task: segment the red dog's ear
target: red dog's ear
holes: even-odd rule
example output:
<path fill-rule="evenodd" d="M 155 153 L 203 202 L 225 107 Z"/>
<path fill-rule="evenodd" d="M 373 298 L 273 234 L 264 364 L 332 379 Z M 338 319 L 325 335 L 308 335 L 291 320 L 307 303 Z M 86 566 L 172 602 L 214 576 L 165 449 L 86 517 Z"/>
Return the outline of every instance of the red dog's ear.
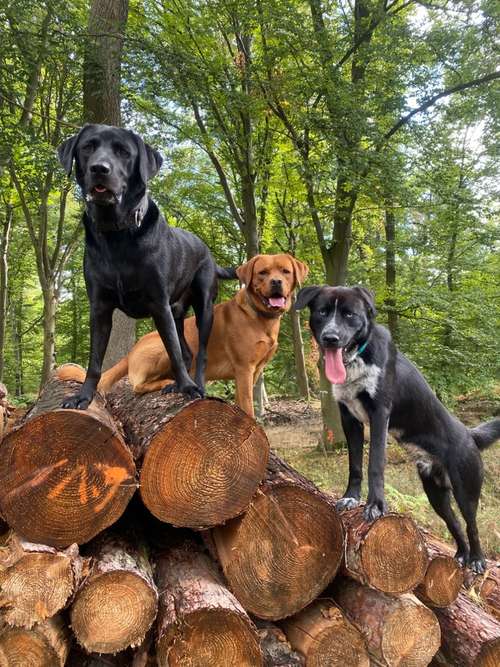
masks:
<path fill-rule="evenodd" d="M 236 269 L 236 273 L 240 282 L 244 284 L 247 288 L 250 286 L 252 279 L 253 271 L 255 262 L 262 256 L 260 255 L 256 255 L 247 262 L 241 266 Z"/>
<path fill-rule="evenodd" d="M 300 285 L 304 280 L 307 276 L 309 272 L 309 268 L 306 264 L 292 256 L 288 255 L 293 263 L 295 276 L 295 284 Z"/>

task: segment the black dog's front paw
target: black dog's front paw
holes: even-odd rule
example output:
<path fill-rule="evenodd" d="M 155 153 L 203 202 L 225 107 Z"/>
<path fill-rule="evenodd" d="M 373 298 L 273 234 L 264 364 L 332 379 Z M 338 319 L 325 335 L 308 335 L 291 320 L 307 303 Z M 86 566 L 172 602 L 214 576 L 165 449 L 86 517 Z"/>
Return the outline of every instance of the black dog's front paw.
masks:
<path fill-rule="evenodd" d="M 336 507 L 337 511 L 341 512 L 341 511 L 353 509 L 359 505 L 359 499 L 354 497 L 343 497 L 336 502 Z"/>
<path fill-rule="evenodd" d="M 196 385 L 194 382 L 183 386 L 179 386 L 178 384 L 174 382 L 165 386 L 160 392 L 164 394 L 180 393 L 185 395 L 191 399 L 204 398 L 205 394 L 204 390 Z"/>
<path fill-rule="evenodd" d="M 178 393 L 178 390 L 177 385 L 174 381 L 174 383 L 170 383 L 166 385 L 162 388 L 161 393 L 166 395 L 174 393 Z"/>
<path fill-rule="evenodd" d="M 61 407 L 65 409 L 73 409 L 86 410 L 91 402 L 93 397 L 86 394 L 76 394 L 65 399 Z"/>
<path fill-rule="evenodd" d="M 372 502 L 368 502 L 365 507 L 363 511 L 363 516 L 366 522 L 372 522 L 376 520 L 382 516 L 387 513 L 387 507 L 385 501 L 382 499 Z"/>
<path fill-rule="evenodd" d="M 455 560 L 459 563 L 460 567 L 465 568 L 469 561 L 469 553 L 468 551 L 458 550 L 454 556 Z"/>
<path fill-rule="evenodd" d="M 483 556 L 476 558 L 471 558 L 469 561 L 469 567 L 474 573 L 479 575 L 484 573 L 486 570 L 486 562 Z"/>

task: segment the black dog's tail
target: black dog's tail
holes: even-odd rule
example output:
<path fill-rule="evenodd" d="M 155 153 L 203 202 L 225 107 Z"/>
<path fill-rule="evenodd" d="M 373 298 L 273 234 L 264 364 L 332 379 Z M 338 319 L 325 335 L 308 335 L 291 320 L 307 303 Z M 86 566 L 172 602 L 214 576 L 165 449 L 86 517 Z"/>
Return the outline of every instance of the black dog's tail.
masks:
<path fill-rule="evenodd" d="M 485 449 L 496 442 L 496 440 L 500 439 L 500 418 L 497 418 L 482 424 L 469 430 L 479 450 Z"/>
<path fill-rule="evenodd" d="M 237 279 L 236 269 L 232 268 L 224 268 L 217 265 L 216 269 L 217 273 L 217 277 L 223 280 L 226 280 Z"/>

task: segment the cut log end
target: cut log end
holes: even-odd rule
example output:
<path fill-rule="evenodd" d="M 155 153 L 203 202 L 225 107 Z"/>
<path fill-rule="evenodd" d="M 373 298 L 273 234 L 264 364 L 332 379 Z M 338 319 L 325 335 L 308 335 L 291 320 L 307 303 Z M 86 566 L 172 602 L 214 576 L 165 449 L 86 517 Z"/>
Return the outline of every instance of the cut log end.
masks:
<path fill-rule="evenodd" d="M 162 637 L 157 646 L 157 659 L 160 667 L 184 667 L 188 664 L 192 667 L 212 667 L 216 665 L 238 665 L 238 667 L 254 667 L 262 664 L 259 645 L 254 632 L 250 631 L 248 621 L 233 611 L 212 609 L 196 611 L 184 617 L 183 623 Z"/>
<path fill-rule="evenodd" d="M 464 580 L 464 573 L 458 562 L 454 558 L 444 555 L 439 555 L 430 560 L 423 582 L 417 587 L 416 592 L 419 597 L 425 602 L 433 606 L 440 607 L 446 607 L 455 601 L 458 595 Z"/>
<path fill-rule="evenodd" d="M 500 664 L 500 636 L 497 640 L 493 640 L 487 645 L 482 648 L 475 664 L 476 667 L 498 667 Z"/>
<path fill-rule="evenodd" d="M 25 667 L 61 667 L 65 665 L 69 650 L 70 643 L 67 631 L 60 617 L 56 616 L 51 619 L 35 626 L 32 629 L 5 627 L 0 634 L 0 667 L 9 667 L 17 665 Z"/>
<path fill-rule="evenodd" d="M 268 620 L 279 620 L 295 613 L 314 599 L 328 584 L 336 574 L 342 555 L 343 532 L 340 520 L 329 504 L 324 501 L 321 496 L 298 486 L 285 483 L 276 486 L 264 493 L 259 492 L 245 515 L 231 524 L 213 529 L 213 536 L 219 557 L 232 589 L 244 607 L 260 618 Z"/>
<path fill-rule="evenodd" d="M 399 594 L 411 591 L 423 580 L 428 565 L 428 556 L 425 543 L 414 521 L 409 517 L 396 514 L 387 514 L 371 524 L 364 522 L 361 508 L 341 514 L 347 532 L 346 565 L 347 574 L 360 582 L 383 592 L 391 594 Z"/>
<path fill-rule="evenodd" d="M 115 571 L 102 574 L 93 578 L 80 592 L 72 608 L 71 615 L 72 628 L 80 645 L 90 652 L 115 653 L 130 646 L 136 646 L 140 644 L 156 617 L 157 601 L 155 592 L 142 577 L 131 572 Z"/>
<path fill-rule="evenodd" d="M 396 607 L 386 620 L 381 648 L 383 657 L 388 665 L 398 665 L 398 667 L 421 667 L 428 664 L 436 653 L 440 644 L 440 631 L 438 622 L 432 611 L 423 605 L 418 605 L 411 602 Z"/>
<path fill-rule="evenodd" d="M 269 445 L 263 429 L 238 408 L 218 400 L 208 399 L 193 402 L 180 411 L 153 437 L 146 453 L 141 473 L 141 494 L 146 507 L 159 519 L 177 526 L 201 529 L 222 523 L 242 513 L 247 507 L 265 472 L 268 458 Z"/>
<path fill-rule="evenodd" d="M 13 565 L 0 573 L 0 585 L 1 589 L 0 604 L 3 608 L 2 616 L 9 625 L 24 626 L 29 629 L 36 623 L 52 616 L 65 606 L 66 602 L 74 590 L 75 578 L 73 570 L 72 559 L 67 555 L 60 553 L 31 553 L 22 557 Z"/>
<path fill-rule="evenodd" d="M 48 544 L 57 547 L 66 547 L 73 543 L 85 543 L 120 517 L 136 488 L 135 466 L 130 452 L 119 435 L 106 418 L 100 419 L 94 411 L 65 410 L 57 409 L 37 415 L 7 435 L 2 444 L 2 456 L 0 460 L 0 502 L 3 516 L 15 530 L 33 542 Z"/>

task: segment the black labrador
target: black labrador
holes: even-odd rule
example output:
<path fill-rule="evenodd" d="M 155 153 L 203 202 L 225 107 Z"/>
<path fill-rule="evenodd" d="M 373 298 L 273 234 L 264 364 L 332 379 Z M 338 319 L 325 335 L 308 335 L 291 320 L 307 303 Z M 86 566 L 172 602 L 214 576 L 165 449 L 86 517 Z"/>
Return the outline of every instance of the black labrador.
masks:
<path fill-rule="evenodd" d="M 76 168 L 76 180 L 85 198 L 86 208 L 83 217 L 85 232 L 84 274 L 90 305 L 90 358 L 86 377 L 79 393 L 64 402 L 63 407 L 86 409 L 92 399 L 101 375 L 102 362 L 110 336 L 113 312 L 116 307 L 132 318 L 152 317 L 171 360 L 177 383 L 169 388 L 194 398 L 203 396 L 207 344 L 213 321 L 213 303 L 217 289 L 217 278 L 235 278 L 236 274 L 217 267 L 206 245 L 196 236 L 186 231 L 168 226 L 156 205 L 147 193 L 147 182 L 161 169 L 162 156 L 132 131 L 107 125 L 87 125 L 58 148 L 58 156 L 67 174 L 71 174 L 74 161 Z M 191 304 L 194 310 L 199 334 L 199 349 L 194 382 L 188 373 L 191 363 L 191 353 L 184 338 L 183 322 L 185 314 Z"/>
<path fill-rule="evenodd" d="M 370 424 L 370 443 L 368 473 L 368 497 L 364 515 L 367 520 L 373 520 L 386 512 L 384 493 L 385 452 L 388 428 L 402 444 L 411 445 L 418 455 L 417 469 L 429 502 L 448 527 L 457 544 L 457 559 L 479 573 L 484 572 L 485 562 L 478 535 L 476 516 L 483 478 L 483 469 L 480 451 L 500 439 L 500 419 L 496 419 L 469 430 L 447 410 L 437 398 L 417 368 L 397 350 L 387 329 L 375 323 L 376 311 L 372 293 L 362 287 L 345 287 L 313 286 L 302 289 L 297 296 L 296 309 L 309 306 L 311 330 L 321 350 L 326 377 L 331 383 L 334 396 L 339 403 L 344 431 L 348 442 L 349 458 L 349 481 L 343 498 L 337 502 L 339 510 L 358 506 L 361 491 L 363 442 L 363 423 Z M 466 522 L 469 546 L 450 503 L 452 492 Z"/>

